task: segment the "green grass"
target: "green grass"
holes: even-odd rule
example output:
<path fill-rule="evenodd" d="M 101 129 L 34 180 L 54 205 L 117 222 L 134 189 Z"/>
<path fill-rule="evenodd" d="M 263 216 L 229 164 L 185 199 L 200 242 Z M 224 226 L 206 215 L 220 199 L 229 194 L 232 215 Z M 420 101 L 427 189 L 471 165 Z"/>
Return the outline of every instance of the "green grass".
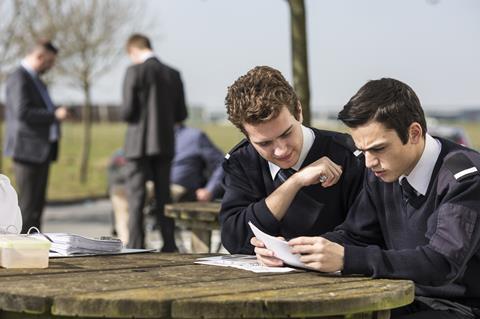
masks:
<path fill-rule="evenodd" d="M 62 135 L 59 158 L 51 167 L 49 181 L 48 193 L 47 198 L 50 200 L 68 200 L 77 198 L 94 197 L 106 195 L 107 183 L 107 168 L 110 157 L 114 151 L 123 145 L 124 138 L 125 126 L 121 124 L 95 124 L 92 128 L 92 146 L 89 166 L 88 181 L 84 184 L 80 184 L 79 172 L 83 133 L 83 128 L 81 124 L 75 123 L 65 123 L 62 127 Z M 4 159 L 3 166 L 3 173 L 10 177 L 14 182 L 12 164 L 9 159 Z"/>
<path fill-rule="evenodd" d="M 62 127 L 62 135 L 59 159 L 51 167 L 47 197 L 50 200 L 69 200 L 83 198 L 105 196 L 107 188 L 107 169 L 110 158 L 114 151 L 123 146 L 126 126 L 120 123 L 93 124 L 92 129 L 92 146 L 89 166 L 88 181 L 84 184 L 80 183 L 79 172 L 83 134 L 83 126 L 79 123 L 64 123 Z M 242 138 L 241 134 L 234 126 L 207 125 L 198 127 L 203 129 L 220 149 L 226 152 Z M 3 158 L 2 173 L 8 176 L 15 184 L 11 159 Z"/>
<path fill-rule="evenodd" d="M 452 123 L 450 122 L 445 124 L 462 126 L 466 131 L 468 135 L 473 146 L 471 147 L 473 148 L 479 151 L 480 151 L 480 123 L 476 122 Z"/>
<path fill-rule="evenodd" d="M 237 128 L 232 125 L 217 125 L 211 124 L 209 125 L 202 125 L 197 127 L 203 130 L 218 147 L 225 153 L 229 151 L 234 146 L 244 138 L 244 136 Z"/>
<path fill-rule="evenodd" d="M 115 123 L 94 124 L 92 128 L 92 146 L 88 180 L 86 184 L 81 184 L 79 180 L 79 171 L 83 131 L 82 125 L 78 123 L 65 123 L 62 127 L 63 137 L 61 141 L 59 161 L 52 165 L 50 174 L 48 194 L 48 200 L 68 200 L 80 198 L 105 196 L 107 187 L 107 168 L 110 158 L 114 151 L 122 147 L 126 128 L 125 124 Z M 206 124 L 196 126 L 205 131 L 216 145 L 225 152 L 229 150 L 244 137 L 236 128 L 230 125 Z M 480 149 L 480 123 L 447 123 L 463 126 L 469 135 L 475 149 Z M 4 158 L 2 173 L 10 177 L 14 183 L 11 161 Z M 345 131 L 344 126 L 328 123 L 319 123 L 315 126 L 324 129 Z"/>

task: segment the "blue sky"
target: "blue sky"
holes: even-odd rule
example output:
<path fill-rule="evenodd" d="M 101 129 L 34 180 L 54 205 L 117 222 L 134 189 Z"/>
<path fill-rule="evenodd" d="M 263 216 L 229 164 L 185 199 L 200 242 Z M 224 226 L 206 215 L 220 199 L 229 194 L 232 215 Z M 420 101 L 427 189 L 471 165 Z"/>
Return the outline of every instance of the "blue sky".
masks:
<path fill-rule="evenodd" d="M 412 86 L 427 110 L 447 110 L 453 107 L 480 107 L 480 0 L 306 0 L 310 74 L 311 104 L 315 111 L 337 111 L 368 80 L 383 77 L 394 77 Z M 287 79 L 291 80 L 289 12 L 287 2 L 282 0 L 145 0 L 147 16 L 155 21 L 155 29 L 146 31 L 152 38 L 155 50 L 163 61 L 179 69 L 183 76 L 188 104 L 219 111 L 224 110 L 223 102 L 228 85 L 255 65 L 269 65 L 280 69 Z M 98 102 L 120 102 L 122 77 L 129 60 L 123 58 L 114 69 L 97 83 L 92 97 Z M 67 99 L 64 90 L 57 88 L 54 92 L 61 101 Z M 69 95 L 68 99 L 76 99 L 76 94 Z"/>

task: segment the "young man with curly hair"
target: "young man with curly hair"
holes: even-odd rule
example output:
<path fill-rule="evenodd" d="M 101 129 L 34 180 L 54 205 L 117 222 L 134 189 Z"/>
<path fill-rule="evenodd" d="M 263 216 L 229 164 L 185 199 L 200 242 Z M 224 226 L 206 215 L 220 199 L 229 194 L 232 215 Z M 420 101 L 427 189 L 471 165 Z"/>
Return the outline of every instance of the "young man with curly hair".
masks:
<path fill-rule="evenodd" d="M 364 171 L 362 158 L 357 158 L 350 137 L 344 134 L 310 128 L 302 125 L 302 107 L 294 90 L 278 70 L 265 66 L 258 66 L 239 78 L 229 87 L 226 102 L 227 111 L 230 121 L 243 132 L 246 138 L 230 151 L 224 164 L 225 177 L 224 182 L 225 193 L 220 214 L 222 244 L 232 253 L 242 253 L 253 254 L 255 247 L 264 247 L 262 243 L 255 238 L 248 225 L 249 220 L 264 232 L 288 239 L 302 235 L 318 235 L 331 230 L 343 221 L 349 208 L 353 203 L 360 189 Z M 258 257 L 267 259 L 271 264 L 279 261 L 263 253 Z"/>

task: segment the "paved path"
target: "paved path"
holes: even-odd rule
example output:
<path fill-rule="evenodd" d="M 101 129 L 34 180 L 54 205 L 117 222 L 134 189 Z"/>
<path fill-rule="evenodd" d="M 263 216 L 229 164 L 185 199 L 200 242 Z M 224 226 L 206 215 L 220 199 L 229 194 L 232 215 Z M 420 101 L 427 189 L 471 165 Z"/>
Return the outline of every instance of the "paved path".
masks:
<path fill-rule="evenodd" d="M 112 233 L 112 205 L 108 199 L 100 199 L 102 200 L 88 201 L 75 204 L 63 205 L 47 205 L 43 219 L 43 232 L 63 232 L 77 234 L 84 236 L 91 237 L 110 236 Z M 177 239 L 177 244 L 181 252 L 191 252 L 190 237 L 190 232 L 185 230 L 179 230 L 176 235 Z M 162 244 L 158 231 L 152 231 L 147 220 L 147 228 L 146 242 L 147 248 L 160 248 Z M 212 247 L 217 247 L 219 242 L 219 232 L 215 231 L 212 237 Z M 227 252 L 223 248 L 221 252 Z"/>
<path fill-rule="evenodd" d="M 103 199 L 104 200 L 88 201 L 75 204 L 61 205 L 47 205 L 43 219 L 43 232 L 63 232 L 79 234 L 79 235 L 96 237 L 104 235 L 111 235 L 112 227 L 111 217 L 112 207 L 109 200 Z"/>

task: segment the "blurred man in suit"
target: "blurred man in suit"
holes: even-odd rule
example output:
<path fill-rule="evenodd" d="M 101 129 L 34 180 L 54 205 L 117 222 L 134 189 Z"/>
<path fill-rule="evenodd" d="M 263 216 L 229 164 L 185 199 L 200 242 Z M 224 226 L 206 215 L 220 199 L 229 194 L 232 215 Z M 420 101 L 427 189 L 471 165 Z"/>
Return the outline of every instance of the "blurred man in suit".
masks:
<path fill-rule="evenodd" d="M 19 199 L 19 205 L 22 213 L 23 221 L 22 232 L 26 232 L 32 226 L 40 228 L 41 218 L 44 206 L 50 163 L 57 158 L 60 133 L 60 121 L 66 118 L 67 110 L 63 107 L 55 107 L 51 99 L 45 84 L 39 77 L 52 68 L 55 62 L 58 50 L 50 41 L 39 41 L 33 47 L 25 58 L 21 61 L 21 65 L 8 77 L 6 84 L 6 140 L 4 152 L 6 156 L 12 157 Z"/>
<path fill-rule="evenodd" d="M 183 120 L 186 114 L 182 81 L 178 72 L 160 62 L 153 52 L 150 41 L 146 36 L 139 34 L 134 34 L 127 41 L 126 48 L 133 65 L 127 69 L 124 81 L 123 92 L 123 117 L 128 126 L 124 148 L 127 164 L 127 195 L 129 206 L 129 241 L 127 246 L 131 248 L 141 248 L 145 247 L 144 238 L 143 213 L 146 193 L 145 184 L 148 176 L 153 180 L 156 205 L 155 209 L 164 245 L 161 250 L 165 252 L 177 251 L 174 236 L 174 220 L 164 216 L 164 205 L 170 201 L 170 176 L 171 164 L 174 154 L 174 123 Z"/>

